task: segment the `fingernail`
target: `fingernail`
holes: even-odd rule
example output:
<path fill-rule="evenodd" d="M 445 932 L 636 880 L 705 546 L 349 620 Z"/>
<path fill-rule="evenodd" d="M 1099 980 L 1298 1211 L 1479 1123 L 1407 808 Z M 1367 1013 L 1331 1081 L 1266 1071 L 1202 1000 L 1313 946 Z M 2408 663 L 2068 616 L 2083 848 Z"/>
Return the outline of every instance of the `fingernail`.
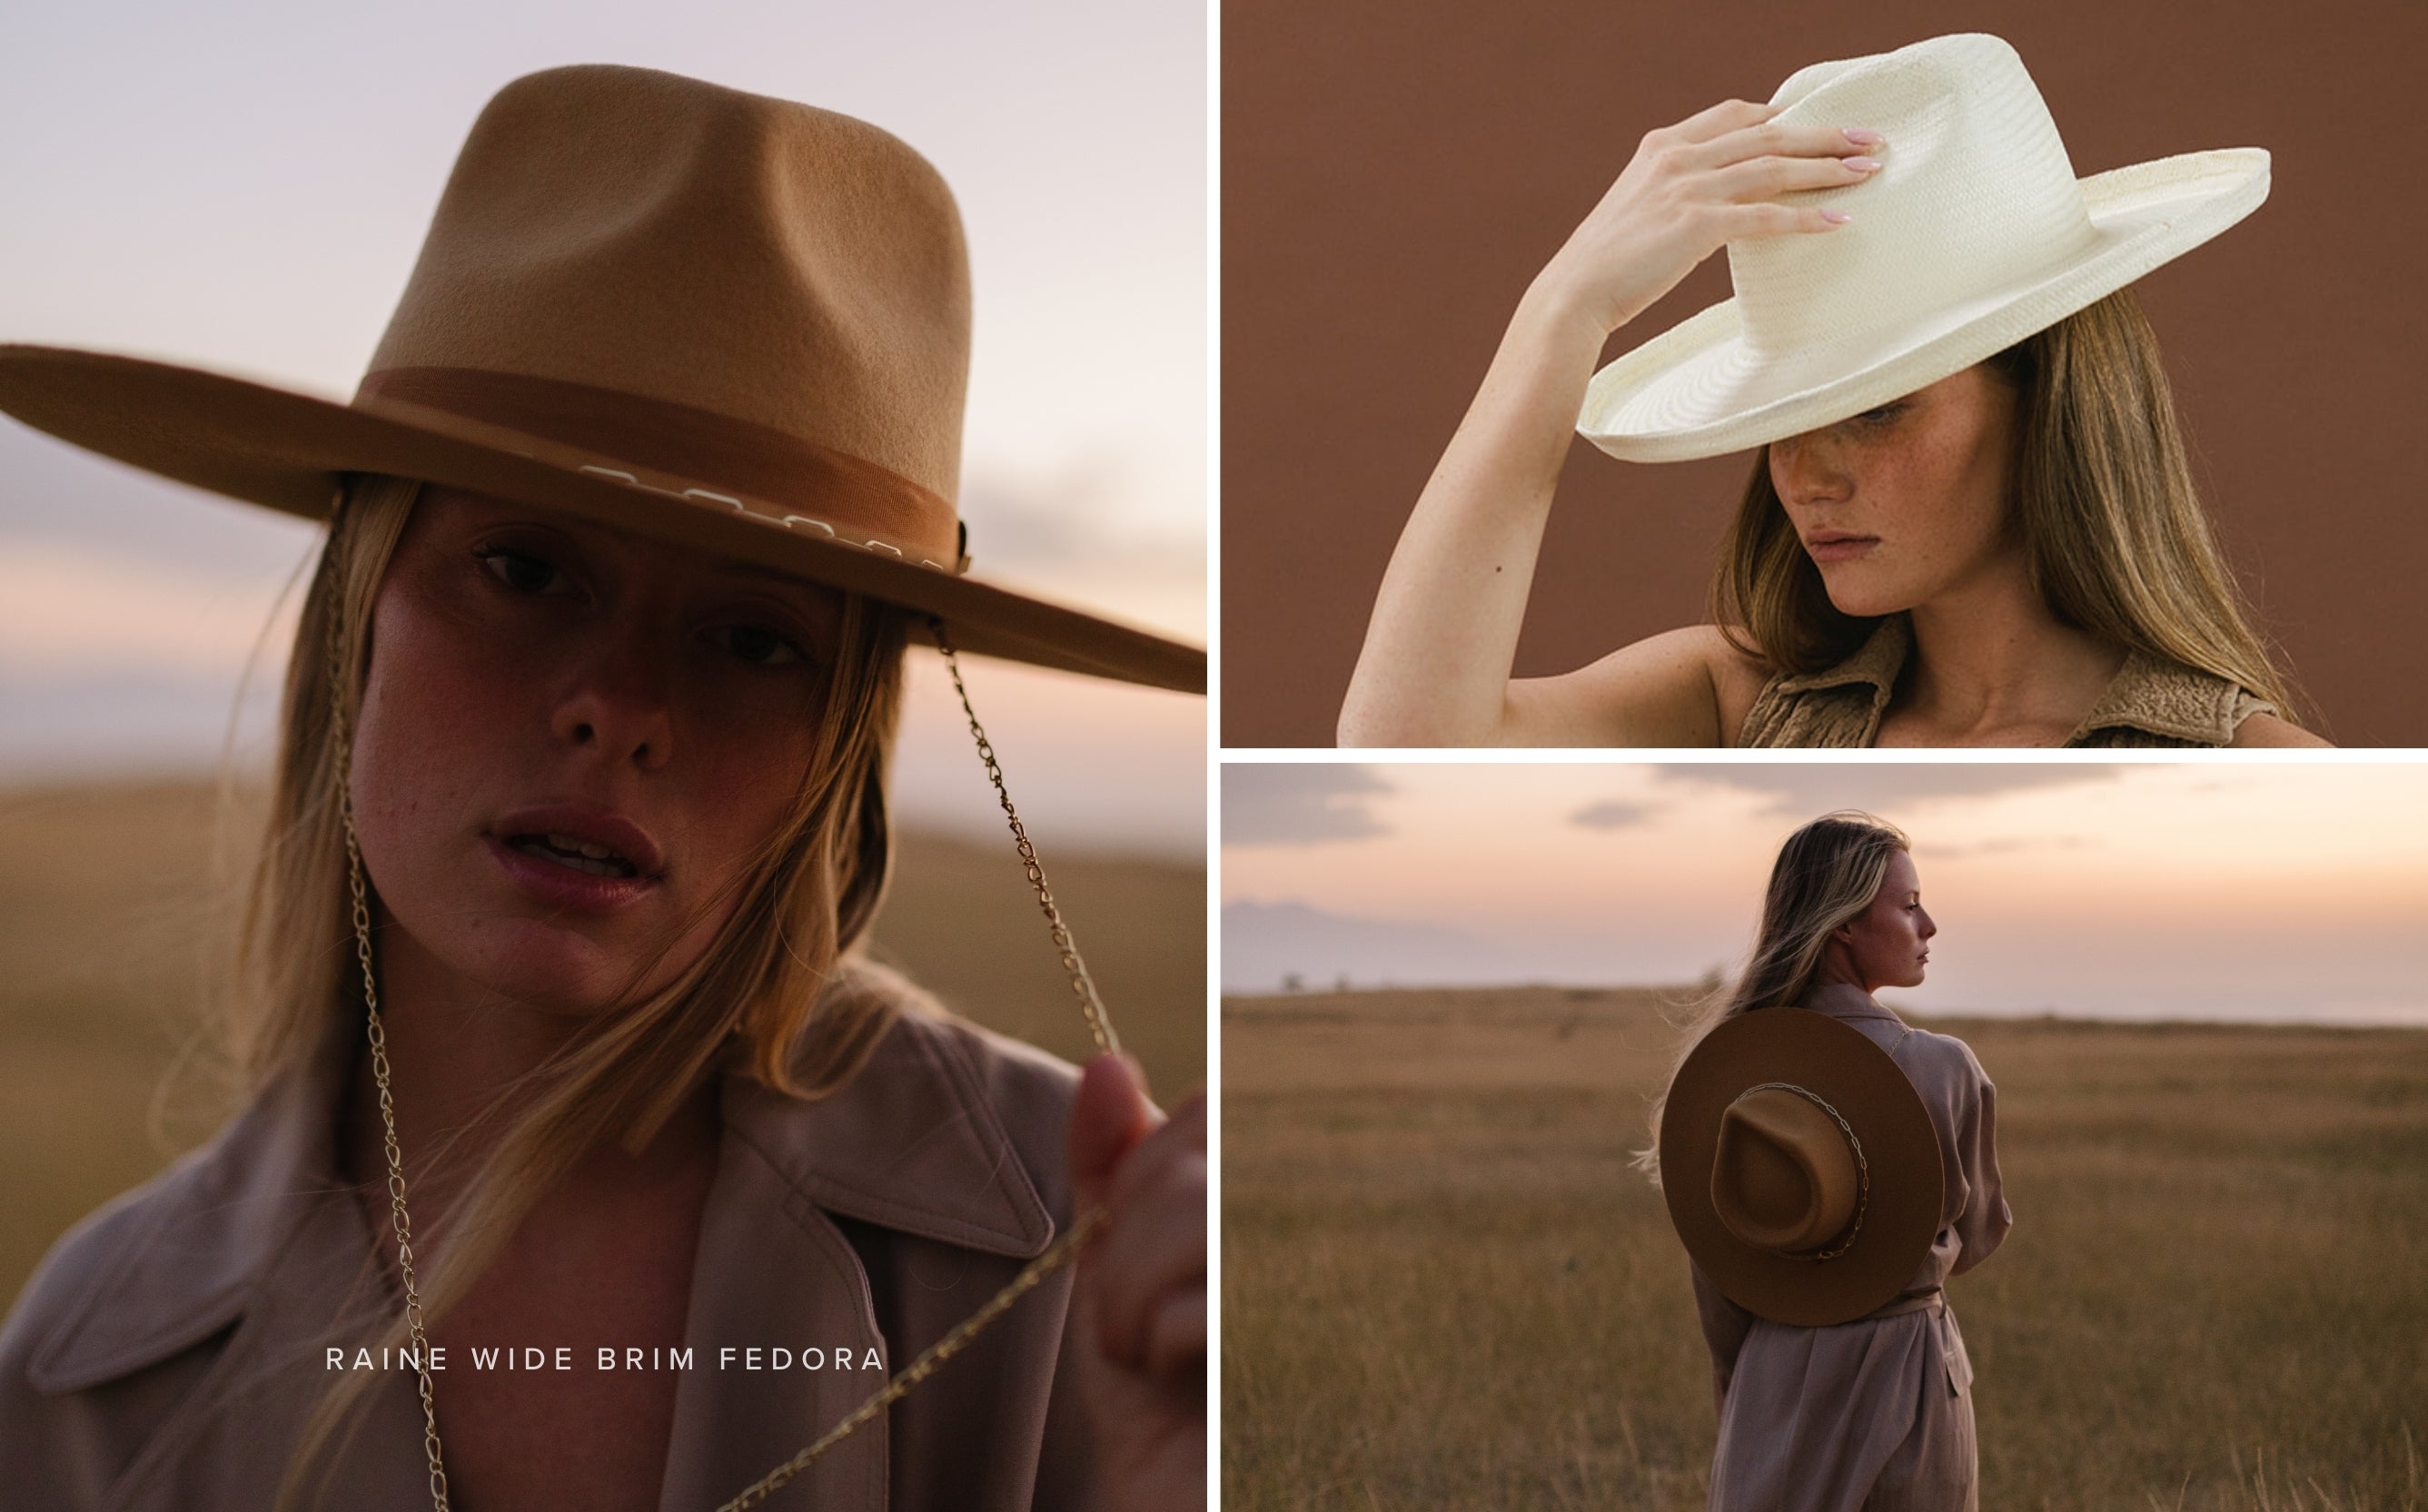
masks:
<path fill-rule="evenodd" d="M 1852 218 L 1847 212 L 1832 208 L 1825 208 L 1820 212 L 1823 219 L 1833 224 L 1842 224 L 1849 221 Z"/>
<path fill-rule="evenodd" d="M 1875 145 L 1883 141 L 1884 138 L 1878 133 L 1865 128 L 1846 127 L 1842 129 L 1842 134 L 1853 144 L 1866 146 Z"/>
<path fill-rule="evenodd" d="M 1867 172 L 1877 170 L 1880 165 L 1878 160 L 1867 156 L 1856 156 L 1841 160 L 1848 170 L 1862 172 Z"/>

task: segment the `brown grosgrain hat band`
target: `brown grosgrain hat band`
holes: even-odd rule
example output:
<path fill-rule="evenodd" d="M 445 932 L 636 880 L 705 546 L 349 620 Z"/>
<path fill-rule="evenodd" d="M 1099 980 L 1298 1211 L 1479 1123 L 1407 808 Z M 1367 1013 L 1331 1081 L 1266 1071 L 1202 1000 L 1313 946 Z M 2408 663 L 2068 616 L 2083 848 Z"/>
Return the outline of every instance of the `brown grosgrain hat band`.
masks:
<path fill-rule="evenodd" d="M 418 367 L 370 372 L 358 388 L 354 407 L 583 471 L 705 504 L 766 514 L 779 523 L 823 530 L 835 539 L 953 573 L 964 565 L 954 506 L 931 491 L 875 463 L 752 422 L 693 407 L 587 384 L 472 368 Z M 700 486 L 708 479 L 727 486 L 730 493 Z M 630 463 L 624 470 L 606 465 L 602 458 Z"/>
<path fill-rule="evenodd" d="M 1206 652 L 1151 631 L 861 545 L 763 508 L 734 509 L 699 493 L 734 494 L 722 479 L 681 480 L 681 489 L 652 487 L 632 458 L 588 458 L 596 471 L 542 459 L 545 441 L 418 405 L 350 405 L 185 366 L 83 350 L 0 344 L 0 411 L 63 439 L 177 481 L 315 521 L 325 519 L 344 474 L 362 471 L 415 478 L 568 512 L 619 528 L 635 529 L 736 559 L 758 561 L 943 619 L 961 650 L 1173 691 L 1204 692 Z M 841 513 L 822 498 L 821 514 Z"/>

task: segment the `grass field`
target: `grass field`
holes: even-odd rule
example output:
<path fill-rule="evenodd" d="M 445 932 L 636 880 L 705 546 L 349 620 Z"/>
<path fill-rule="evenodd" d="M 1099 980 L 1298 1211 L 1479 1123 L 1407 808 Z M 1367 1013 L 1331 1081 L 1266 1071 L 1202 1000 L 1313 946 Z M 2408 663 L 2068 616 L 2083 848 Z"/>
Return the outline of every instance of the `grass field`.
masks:
<path fill-rule="evenodd" d="M 1222 1482 L 1226 1512 L 1308 1508 L 1702 1507 L 1714 1436 L 1708 1370 L 1682 1258 L 1656 1192 L 1625 1166 L 1672 1045 L 1655 992 L 1542 989 L 1235 998 L 1224 1004 Z M 1975 1364 L 1984 1509 L 2420 1509 L 2428 1506 L 2428 1032 L 1977 1020 L 1928 1021 L 1970 1041 L 1999 1088 L 2000 1158 L 2017 1227 L 1992 1260 L 1949 1287 Z"/>
<path fill-rule="evenodd" d="M 216 945 L 229 927 L 242 841 L 215 865 L 221 829 L 216 794 L 199 786 L 32 789 L 0 794 L 0 1298 L 13 1298 L 43 1251 L 74 1220 L 204 1137 L 227 1109 L 227 1091 L 194 1048 Z M 878 951 L 969 1016 L 1075 1059 L 1090 1051 L 1087 1033 L 1008 837 L 1000 848 L 904 835 L 894 888 L 874 932 Z M 1044 853 L 1052 884 L 1122 1034 L 1167 1104 L 1204 1081 L 1205 889 L 1202 868 L 1059 854 Z M 250 830 L 242 799 L 226 832 L 239 837 Z"/>

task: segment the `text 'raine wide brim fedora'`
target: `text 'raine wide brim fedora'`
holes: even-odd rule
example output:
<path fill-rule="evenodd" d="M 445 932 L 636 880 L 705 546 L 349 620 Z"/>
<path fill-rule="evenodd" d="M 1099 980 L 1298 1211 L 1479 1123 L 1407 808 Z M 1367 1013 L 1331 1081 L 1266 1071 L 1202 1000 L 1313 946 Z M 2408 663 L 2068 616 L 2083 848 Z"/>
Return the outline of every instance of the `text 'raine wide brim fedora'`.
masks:
<path fill-rule="evenodd" d="M 968 258 L 953 197 L 932 167 L 895 137 L 847 116 L 646 69 L 587 64 L 523 76 L 494 96 L 468 136 L 403 295 L 352 402 L 342 404 L 182 366 L 55 347 L 0 346 L 0 410 L 72 443 L 172 479 L 311 519 L 326 518 L 343 474 L 397 474 L 534 504 L 789 572 L 940 617 L 960 649 L 1162 688 L 1204 691 L 1204 649 L 973 578 L 956 504 L 971 320 Z"/>
<path fill-rule="evenodd" d="M 1734 294 L 1612 362 L 1591 381 L 1577 430 L 1607 453 L 1632 462 L 1673 462 L 1727 454 L 1832 424 L 1944 379 L 2085 307 L 2239 221 L 2267 198 L 2271 158 L 2264 149 L 2238 148 L 2187 153 L 2077 179 L 2046 106 L 2012 46 L 1993 35 L 1962 34 L 1931 39 L 1886 54 L 1813 65 L 1793 74 L 1772 97 L 1787 125 L 1866 126 L 1883 133 L 1879 170 L 1843 187 L 1784 193 L 1780 203 L 1841 208 L 1852 219 L 1835 230 L 1748 237 L 1727 244 Z"/>
<path fill-rule="evenodd" d="M 1673 1224 L 1692 1259 L 1725 1295 L 1760 1316 L 1797 1326 L 1828 1326 L 1859 1318 L 1892 1301 L 1919 1273 L 1939 1226 L 1944 1179 L 1937 1134 L 1919 1095 L 1895 1062 L 1857 1029 L 1798 1007 L 1750 1011 L 1723 1022 L 1699 1043 L 1678 1071 L 1666 1097 L 1658 1142 L 1662 1184 Z"/>

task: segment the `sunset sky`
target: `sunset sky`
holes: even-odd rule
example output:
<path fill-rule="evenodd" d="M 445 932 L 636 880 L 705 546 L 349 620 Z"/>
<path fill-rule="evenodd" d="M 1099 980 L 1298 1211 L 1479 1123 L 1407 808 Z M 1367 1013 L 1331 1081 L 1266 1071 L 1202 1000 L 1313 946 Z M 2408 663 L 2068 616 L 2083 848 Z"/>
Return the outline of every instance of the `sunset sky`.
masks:
<path fill-rule="evenodd" d="M 1202 642 L 1206 633 L 1206 21 L 1201 9 L 1076 0 L 1020 7 L 708 1 L 696 5 L 445 0 L 407 7 L 99 4 L 13 8 L 0 31 L 0 339 L 99 348 L 184 361 L 341 398 L 351 393 L 395 301 L 462 137 L 488 94 L 518 73 L 579 60 L 639 63 L 856 114 L 893 130 L 935 162 L 957 192 L 972 248 L 977 320 L 961 502 L 979 571 Z M 110 772 L 203 771 L 216 759 L 242 669 L 311 538 L 304 527 L 149 479 L 0 418 L 0 784 Z M 1171 854 L 1203 850 L 1204 701 L 973 662 L 973 692 L 1041 837 Z M 902 806 L 912 817 L 969 828 L 1000 820 L 932 658 L 920 658 L 899 767 Z M 283 636 L 273 630 L 254 679 L 275 688 Z M 266 699 L 254 701 L 238 758 L 255 758 Z"/>
<path fill-rule="evenodd" d="M 1672 984 L 1736 965 L 1748 946 L 1770 862 L 1789 831 L 1832 807 L 1862 806 L 1911 835 L 1926 903 L 1940 927 L 1927 984 L 1883 999 L 1927 1011 L 2042 1012 L 2131 1016 L 2298 1018 L 2428 1023 L 2428 770 L 2418 766 L 2216 762 L 2202 765 L 1714 763 L 1667 766 L 1229 765 L 1223 779 L 1223 974 L 1225 990 L 1271 990 L 1290 972 L 1304 982 Z"/>

